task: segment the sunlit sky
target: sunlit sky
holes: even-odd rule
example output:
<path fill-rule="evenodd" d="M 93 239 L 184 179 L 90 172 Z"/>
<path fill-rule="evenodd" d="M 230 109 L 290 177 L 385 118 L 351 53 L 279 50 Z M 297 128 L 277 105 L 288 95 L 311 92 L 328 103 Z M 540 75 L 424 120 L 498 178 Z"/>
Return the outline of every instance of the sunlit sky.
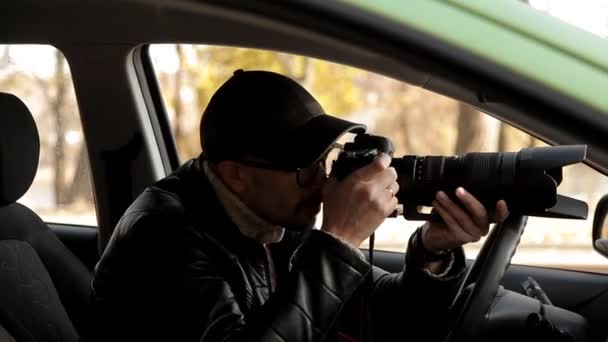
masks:
<path fill-rule="evenodd" d="M 608 0 L 528 0 L 531 6 L 582 29 L 602 37 L 608 38 Z M 19 46 L 11 48 L 11 59 L 18 68 L 45 77 L 52 75 L 54 67 L 52 55 L 54 51 L 46 46 Z M 155 60 L 155 67 L 164 71 L 173 71 L 177 66 L 177 62 L 175 54 L 171 52 L 162 57 L 161 59 Z"/>
<path fill-rule="evenodd" d="M 582 29 L 602 37 L 608 37 L 608 0 L 529 0 L 530 4 L 534 7 L 553 16 Z"/>

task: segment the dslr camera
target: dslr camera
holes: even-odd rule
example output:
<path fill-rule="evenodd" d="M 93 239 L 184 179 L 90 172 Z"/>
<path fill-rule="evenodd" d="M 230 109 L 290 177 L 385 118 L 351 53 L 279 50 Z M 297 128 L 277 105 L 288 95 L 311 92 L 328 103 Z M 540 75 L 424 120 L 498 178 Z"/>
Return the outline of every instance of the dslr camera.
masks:
<path fill-rule="evenodd" d="M 391 166 L 395 168 L 398 175 L 399 190 L 396 196 L 406 219 L 413 220 L 433 220 L 436 216 L 422 211 L 423 207 L 430 207 L 437 192 L 442 190 L 456 202 L 455 189 L 461 186 L 471 193 L 489 210 L 493 210 L 497 201 L 501 199 L 505 200 L 511 212 L 522 215 L 560 218 L 587 219 L 588 207 L 586 203 L 557 193 L 557 188 L 562 180 L 562 167 L 585 160 L 587 145 L 572 145 L 525 148 L 517 152 L 489 153 L 475 152 L 452 156 L 429 156 L 407 155 L 400 157 L 393 157 L 393 145 L 389 138 L 367 134 L 360 134 L 355 137 L 354 142 L 346 143 L 332 166 L 331 172 L 339 181 L 355 170 L 369 164 L 381 153 L 388 153 L 392 158 Z"/>

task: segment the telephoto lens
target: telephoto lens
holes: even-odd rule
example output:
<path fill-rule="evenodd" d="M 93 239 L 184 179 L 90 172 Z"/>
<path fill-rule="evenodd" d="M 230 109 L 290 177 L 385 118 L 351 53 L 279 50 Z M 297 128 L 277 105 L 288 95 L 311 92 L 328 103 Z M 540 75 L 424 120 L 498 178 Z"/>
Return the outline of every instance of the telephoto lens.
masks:
<path fill-rule="evenodd" d="M 523 215 L 583 219 L 587 217 L 588 207 L 586 203 L 557 193 L 557 187 L 563 180 L 562 167 L 568 165 L 584 161 L 586 154 L 586 145 L 569 145 L 563 146 L 525 148 L 517 152 L 488 153 L 475 152 L 454 156 L 428 156 L 406 155 L 402 157 L 393 157 L 391 165 L 397 170 L 400 189 L 396 196 L 404 209 L 403 214 L 406 218 L 424 220 L 433 219 L 433 215 L 420 211 L 424 207 L 430 207 L 437 191 L 443 191 L 458 203 L 455 193 L 456 188 L 463 187 L 472 194 L 489 210 L 493 210 L 498 200 L 505 200 L 510 211 Z M 342 179 L 351 172 L 369 163 L 381 153 L 393 154 L 393 146 L 390 140 L 384 137 L 362 134 L 355 137 L 354 142 L 346 144 L 343 150 L 333 165 L 332 172 L 338 179 Z"/>

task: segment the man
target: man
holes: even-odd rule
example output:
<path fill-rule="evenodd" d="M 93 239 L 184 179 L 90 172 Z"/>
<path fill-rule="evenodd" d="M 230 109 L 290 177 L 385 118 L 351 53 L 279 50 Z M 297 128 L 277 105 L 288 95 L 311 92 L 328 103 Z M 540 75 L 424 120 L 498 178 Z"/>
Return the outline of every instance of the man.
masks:
<path fill-rule="evenodd" d="M 306 90 L 289 78 L 271 72 L 239 70 L 214 94 L 203 116 L 201 126 L 202 156 L 186 163 L 174 173 L 145 190 L 122 217 L 96 269 L 93 287 L 96 338 L 106 340 L 244 341 L 361 341 L 386 337 L 407 327 L 423 329 L 424 337 L 440 337 L 454 287 L 464 268 L 462 244 L 477 240 L 488 232 L 489 214 L 476 199 L 460 187 L 456 194 L 465 208 L 455 205 L 443 192 L 438 194 L 434 207 L 445 223 L 428 223 L 410 238 L 405 270 L 397 274 L 390 274 L 371 266 L 358 248 L 396 207 L 397 173 L 390 166 L 390 157 L 384 155 L 340 181 L 326 175 L 324 158 L 335 141 L 346 132 L 363 133 L 366 127 L 329 116 Z M 311 229 L 323 201 L 323 223 L 319 230 Z M 500 205 L 501 216 L 506 215 L 506 207 Z"/>

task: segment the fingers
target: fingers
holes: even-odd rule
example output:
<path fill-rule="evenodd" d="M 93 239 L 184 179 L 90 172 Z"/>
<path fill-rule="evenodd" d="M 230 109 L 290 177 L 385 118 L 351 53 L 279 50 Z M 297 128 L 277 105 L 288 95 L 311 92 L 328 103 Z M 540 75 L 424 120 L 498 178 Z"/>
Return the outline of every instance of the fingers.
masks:
<path fill-rule="evenodd" d="M 476 199 L 472 194 L 467 191 L 462 187 L 458 187 L 455 193 L 458 198 L 468 211 L 469 215 L 478 227 L 484 227 L 483 235 L 487 234 L 489 227 L 488 222 L 489 224 L 488 214 L 486 209 L 483 204 Z"/>
<path fill-rule="evenodd" d="M 482 236 L 486 234 L 489 228 L 486 217 L 486 222 L 481 222 L 486 215 L 482 204 L 481 213 L 475 212 L 468 213 L 451 200 L 444 192 L 440 191 L 436 197 L 437 201 L 453 220 L 456 224 L 456 226 L 464 231 L 474 239 L 471 241 L 478 241 Z M 478 211 L 477 204 L 470 200 L 478 201 L 476 199 L 467 197 L 463 194 L 471 207 Z"/>
<path fill-rule="evenodd" d="M 442 237 L 439 242 L 434 243 L 442 248 L 446 246 L 459 246 L 471 242 L 476 242 L 488 233 L 490 225 L 490 215 L 483 204 L 479 201 L 470 193 L 460 186 L 455 192 L 455 194 L 462 206 L 454 202 L 443 191 L 439 191 L 436 195 L 435 199 L 432 203 L 434 210 L 442 218 L 443 222 L 430 222 L 429 229 L 435 232 L 443 232 L 438 235 Z M 504 221 L 509 213 L 507 206 L 505 201 L 501 200 L 496 203 L 495 219 L 499 222 Z"/>
<path fill-rule="evenodd" d="M 509 211 L 506 202 L 503 200 L 501 200 L 497 202 L 496 207 L 495 216 L 493 221 L 498 222 L 504 222 L 507 218 L 509 214 Z"/>
<path fill-rule="evenodd" d="M 395 181 L 394 181 L 386 187 L 391 196 L 395 196 L 398 192 L 400 188 L 398 183 Z"/>
<path fill-rule="evenodd" d="M 432 204 L 434 209 L 440 216 L 445 223 L 447 228 L 452 236 L 458 241 L 460 245 L 468 242 L 474 241 L 474 237 L 469 234 L 461 227 L 459 222 L 452 216 L 448 209 L 446 209 L 438 200 L 432 201 Z"/>
<path fill-rule="evenodd" d="M 398 176 L 397 175 L 396 171 L 393 167 L 389 167 L 378 174 L 374 180 L 378 185 L 381 189 L 385 189 L 389 188 L 393 190 L 393 194 L 396 194 L 399 188 L 399 186 L 396 182 Z"/>
<path fill-rule="evenodd" d="M 397 205 L 397 199 L 394 195 L 400 187 L 395 181 L 397 177 L 395 169 L 389 167 L 391 159 L 388 155 L 381 155 L 371 163 L 359 169 L 342 181 L 332 178 L 328 179 L 324 184 L 323 191 L 323 202 L 324 208 L 323 223 L 321 229 L 331 234 L 338 236 L 354 246 L 358 246 L 375 231 L 388 216 L 393 213 Z"/>
<path fill-rule="evenodd" d="M 391 196 L 385 203 L 386 203 L 386 205 L 384 209 L 387 217 L 392 214 L 395 210 L 398 204 L 398 200 L 395 196 Z"/>
<path fill-rule="evenodd" d="M 398 177 L 396 170 L 390 166 L 391 159 L 389 155 L 383 153 L 374 160 L 373 162 L 354 172 L 351 180 L 357 182 L 361 185 L 368 181 L 372 182 L 373 184 L 369 189 L 369 193 L 370 197 L 379 193 L 382 199 L 382 202 L 392 207 L 391 214 L 396 206 L 394 197 L 399 190 L 399 185 L 396 181 Z"/>
<path fill-rule="evenodd" d="M 484 205 L 475 198 L 472 194 L 460 186 L 456 191 L 456 195 L 472 216 L 475 223 L 479 226 L 484 226 L 489 228 L 488 224 L 492 222 L 503 222 L 509 216 L 509 211 L 505 201 L 501 200 L 496 203 L 496 208 L 491 218 L 489 215 Z"/>

